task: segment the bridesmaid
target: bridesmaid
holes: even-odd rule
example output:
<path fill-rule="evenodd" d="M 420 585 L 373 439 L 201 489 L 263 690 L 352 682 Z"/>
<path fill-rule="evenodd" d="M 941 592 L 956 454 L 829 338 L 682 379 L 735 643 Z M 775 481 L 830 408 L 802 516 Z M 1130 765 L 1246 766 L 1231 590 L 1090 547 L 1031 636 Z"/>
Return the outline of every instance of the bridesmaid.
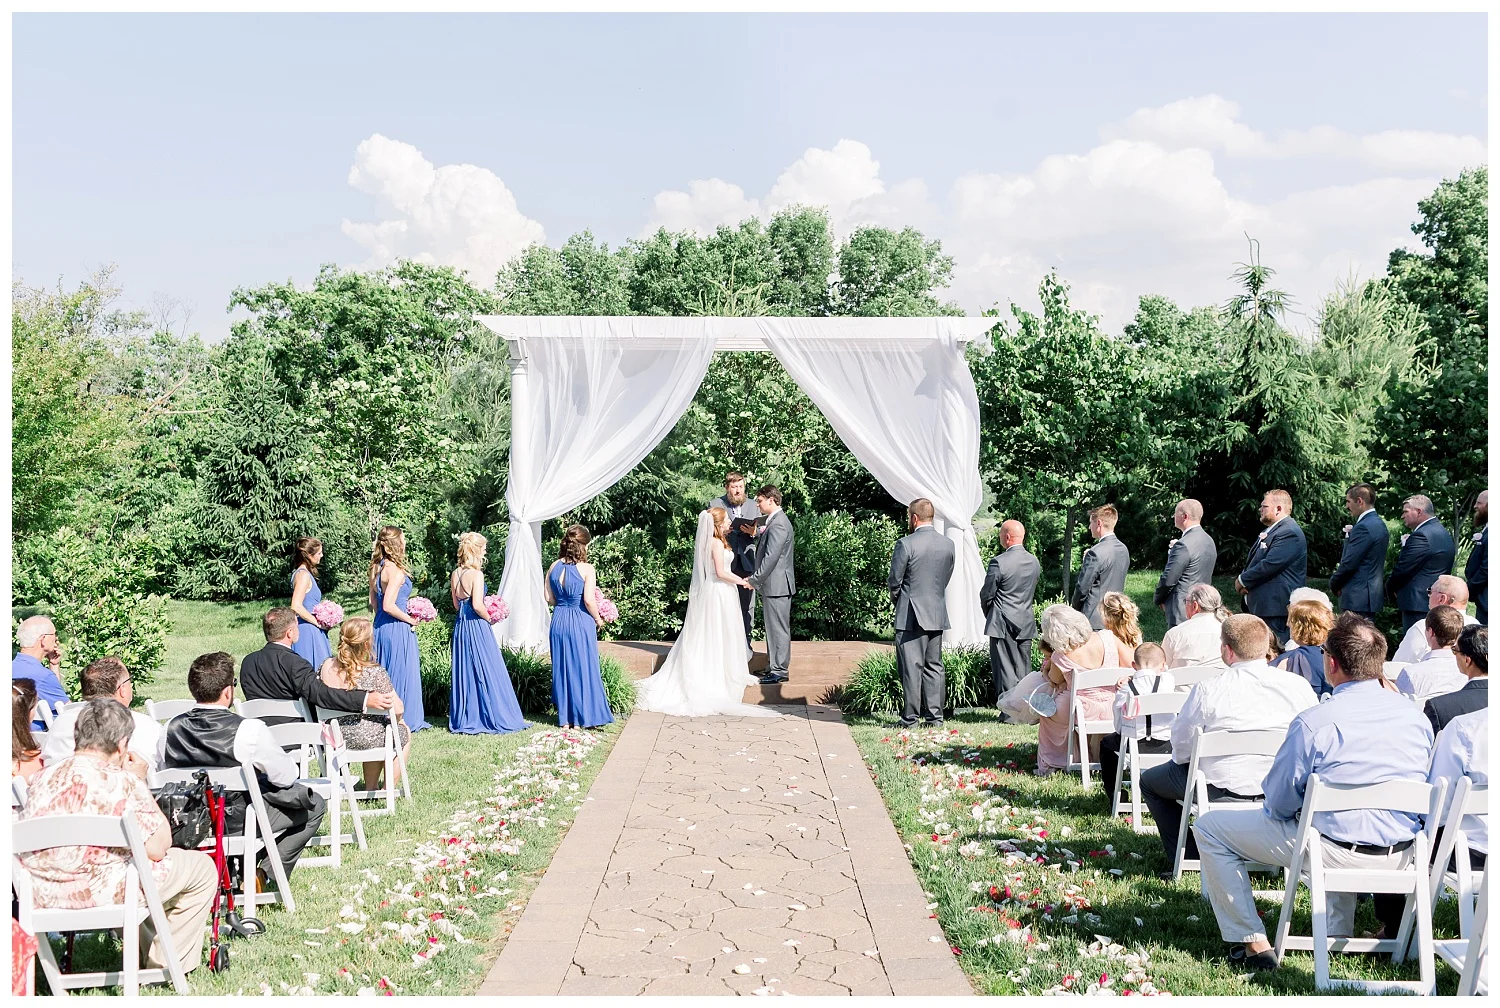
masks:
<path fill-rule="evenodd" d="M 594 601 L 595 569 L 587 560 L 586 546 L 591 537 L 586 527 L 574 524 L 566 530 L 562 539 L 559 559 L 549 569 L 546 586 L 547 602 L 554 606 L 550 632 L 553 698 L 558 712 L 558 724 L 564 727 L 598 727 L 613 721 L 602 681 L 597 643 L 597 631 L 603 624 Z"/>
<path fill-rule="evenodd" d="M 370 607 L 374 613 L 375 663 L 385 669 L 403 705 L 405 723 L 413 732 L 429 727 L 424 718 L 418 648 L 415 635 L 415 620 L 404 611 L 413 586 L 406 558 L 406 543 L 403 531 L 397 526 L 382 527 L 374 545 L 370 569 Z"/>
<path fill-rule="evenodd" d="M 291 598 L 290 607 L 298 617 L 298 636 L 291 649 L 307 660 L 315 670 L 320 669 L 331 653 L 326 631 L 313 616 L 311 610 L 323 599 L 316 577 L 323 554 L 323 544 L 316 537 L 300 537 L 295 541 L 293 553 L 294 569 L 291 576 Z"/>
<path fill-rule="evenodd" d="M 450 732 L 466 734 L 503 734 L 522 730 L 528 727 L 521 713 L 503 656 L 497 644 L 485 605 L 485 590 L 482 568 L 487 549 L 486 537 L 474 532 L 465 532 L 458 539 L 458 567 L 450 576 L 450 592 L 457 616 L 452 637 L 451 657 L 452 679 L 449 720 Z"/>

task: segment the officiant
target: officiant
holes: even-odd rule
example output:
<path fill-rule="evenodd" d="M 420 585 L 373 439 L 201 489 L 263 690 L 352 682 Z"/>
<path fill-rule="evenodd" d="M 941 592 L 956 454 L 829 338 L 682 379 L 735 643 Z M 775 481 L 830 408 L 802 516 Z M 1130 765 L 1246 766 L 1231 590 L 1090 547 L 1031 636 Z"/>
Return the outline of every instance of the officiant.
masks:
<path fill-rule="evenodd" d="M 710 502 L 709 507 L 723 508 L 728 513 L 730 525 L 728 540 L 734 557 L 731 567 L 732 573 L 748 578 L 755 570 L 755 535 L 765 524 L 755 500 L 747 500 L 745 477 L 737 472 L 730 472 L 725 478 L 723 495 Z M 738 590 L 747 646 L 751 643 L 755 593 L 753 589 L 739 586 Z"/>

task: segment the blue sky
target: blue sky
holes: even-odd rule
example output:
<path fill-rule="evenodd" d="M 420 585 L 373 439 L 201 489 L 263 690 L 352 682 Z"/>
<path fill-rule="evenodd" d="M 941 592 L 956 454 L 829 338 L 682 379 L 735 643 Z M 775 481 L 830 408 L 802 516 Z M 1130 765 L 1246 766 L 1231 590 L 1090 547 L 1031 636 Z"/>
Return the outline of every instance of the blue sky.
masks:
<path fill-rule="evenodd" d="M 1486 26 L 1482 15 L 1120 15 L 768 16 L 18 15 L 13 19 L 14 272 L 30 283 L 75 282 L 93 266 L 115 261 L 128 303 L 145 306 L 158 291 L 195 304 L 192 327 L 222 337 L 230 289 L 280 279 L 310 280 L 320 262 L 371 265 L 412 254 L 486 272 L 534 238 L 556 244 L 583 227 L 615 245 L 656 224 L 701 229 L 797 201 L 826 203 L 841 233 L 863 223 L 912 224 L 942 239 L 959 264 L 952 293 L 968 310 L 1031 299 L 1039 273 L 1055 265 L 1111 329 L 1124 323 L 1137 295 L 1157 291 L 1191 303 L 1217 302 L 1249 229 L 1305 307 L 1352 269 L 1369 276 L 1408 235 L 1416 201 L 1441 178 L 1486 156 Z"/>

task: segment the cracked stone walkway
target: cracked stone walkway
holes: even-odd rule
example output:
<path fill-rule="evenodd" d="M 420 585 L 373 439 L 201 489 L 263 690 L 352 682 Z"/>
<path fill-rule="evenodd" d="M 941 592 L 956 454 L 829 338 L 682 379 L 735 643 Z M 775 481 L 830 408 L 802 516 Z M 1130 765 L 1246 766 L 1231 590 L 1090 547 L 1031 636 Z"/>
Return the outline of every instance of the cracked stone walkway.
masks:
<path fill-rule="evenodd" d="M 784 718 L 680 718 L 634 712 L 541 882 L 478 993 L 484 995 L 788 994 L 793 995 L 967 995 L 973 992 L 949 950 L 872 781 L 836 708 L 810 704 L 783 707 Z"/>

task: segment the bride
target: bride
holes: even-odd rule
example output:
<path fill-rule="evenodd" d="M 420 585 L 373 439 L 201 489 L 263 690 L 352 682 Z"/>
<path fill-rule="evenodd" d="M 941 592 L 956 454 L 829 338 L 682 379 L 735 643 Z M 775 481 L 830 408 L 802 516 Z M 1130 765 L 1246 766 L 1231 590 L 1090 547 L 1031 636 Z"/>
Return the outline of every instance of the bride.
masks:
<path fill-rule="evenodd" d="M 730 570 L 733 555 L 727 541 L 728 517 L 726 510 L 715 507 L 700 513 L 696 532 L 694 562 L 688 606 L 682 631 L 660 670 L 637 685 L 636 708 L 679 716 L 726 715 L 776 717 L 778 712 L 742 702 L 745 687 L 759 685 L 759 680 L 748 672 L 748 655 L 737 587 L 749 584 Z"/>

